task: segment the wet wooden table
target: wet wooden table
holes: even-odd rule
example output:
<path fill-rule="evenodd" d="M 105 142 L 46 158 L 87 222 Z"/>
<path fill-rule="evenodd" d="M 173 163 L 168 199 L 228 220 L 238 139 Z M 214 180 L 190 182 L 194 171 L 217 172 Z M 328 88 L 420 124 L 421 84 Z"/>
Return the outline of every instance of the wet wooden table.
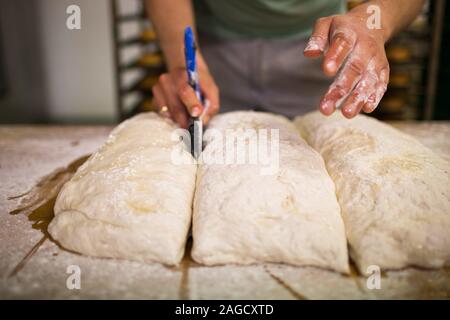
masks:
<path fill-rule="evenodd" d="M 189 258 L 189 249 L 180 267 L 171 268 L 156 264 L 146 264 L 121 260 L 93 258 L 66 251 L 50 240 L 46 234 L 46 225 L 51 217 L 54 196 L 58 189 L 85 156 L 96 150 L 105 140 L 112 127 L 86 126 L 69 127 L 53 126 L 0 126 L 0 298 L 48 298 L 77 299 L 81 298 L 192 299 L 382 299 L 401 298 L 450 298 L 450 273 L 448 269 L 435 271 L 414 269 L 383 273 L 380 290 L 368 290 L 365 276 L 355 274 L 344 276 L 333 272 L 310 267 L 302 268 L 280 265 L 235 266 L 205 267 L 197 264 Z M 438 123 L 392 123 L 398 128 L 414 136 L 437 153 L 450 160 L 450 122 Z M 72 265 L 79 266 L 81 273 L 81 289 L 68 289 L 67 282 Z"/>

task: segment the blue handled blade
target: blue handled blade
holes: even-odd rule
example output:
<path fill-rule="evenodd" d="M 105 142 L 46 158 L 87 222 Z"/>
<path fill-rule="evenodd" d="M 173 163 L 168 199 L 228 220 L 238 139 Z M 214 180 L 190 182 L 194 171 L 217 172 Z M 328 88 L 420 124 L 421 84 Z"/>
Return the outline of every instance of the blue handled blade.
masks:
<path fill-rule="evenodd" d="M 202 104 L 204 103 L 203 98 L 201 94 L 197 69 L 196 56 L 196 52 L 195 37 L 193 31 L 191 27 L 186 27 L 184 36 L 185 52 L 185 59 L 186 67 L 188 75 L 188 81 L 189 85 L 193 88 L 198 98 Z M 200 155 L 202 150 L 203 136 L 203 127 L 202 120 L 198 117 L 192 117 L 192 122 L 189 127 L 189 131 L 191 136 L 191 152 L 196 160 Z"/>

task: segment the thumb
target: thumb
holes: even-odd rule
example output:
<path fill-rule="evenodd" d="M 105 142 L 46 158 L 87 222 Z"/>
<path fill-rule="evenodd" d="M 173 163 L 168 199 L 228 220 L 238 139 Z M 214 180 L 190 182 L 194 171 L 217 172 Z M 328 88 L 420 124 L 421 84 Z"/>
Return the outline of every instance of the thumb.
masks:
<path fill-rule="evenodd" d="M 328 41 L 329 32 L 331 24 L 333 17 L 329 16 L 331 17 L 319 18 L 316 22 L 311 36 L 304 51 L 304 56 L 311 58 L 320 56 L 324 51 L 327 45 Z"/>
<path fill-rule="evenodd" d="M 180 87 L 178 91 L 178 96 L 187 109 L 190 115 L 194 117 L 196 117 L 200 116 L 203 110 L 203 107 L 197 96 L 195 92 L 192 88 L 187 82 Z"/>

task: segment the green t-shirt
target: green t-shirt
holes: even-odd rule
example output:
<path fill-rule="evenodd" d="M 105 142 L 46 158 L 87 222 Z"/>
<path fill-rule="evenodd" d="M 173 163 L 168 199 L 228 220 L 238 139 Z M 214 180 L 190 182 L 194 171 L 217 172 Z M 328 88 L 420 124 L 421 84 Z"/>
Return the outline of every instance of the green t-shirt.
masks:
<path fill-rule="evenodd" d="M 261 37 L 268 38 L 291 37 L 305 37 L 309 35 L 317 18 L 323 17 L 344 12 L 345 8 L 345 0 L 194 0 L 194 6 L 196 17 L 197 27 L 199 31 L 226 38 L 250 38 Z"/>

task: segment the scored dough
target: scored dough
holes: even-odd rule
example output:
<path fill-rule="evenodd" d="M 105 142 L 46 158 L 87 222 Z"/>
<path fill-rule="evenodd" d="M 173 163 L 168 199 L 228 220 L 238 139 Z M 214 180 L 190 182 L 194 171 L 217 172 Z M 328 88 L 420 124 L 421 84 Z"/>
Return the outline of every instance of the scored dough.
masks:
<path fill-rule="evenodd" d="M 370 265 L 376 265 L 384 269 L 396 269 L 412 266 L 435 268 L 450 265 L 450 163 L 441 158 L 412 138 L 387 125 L 366 116 L 360 115 L 351 120 L 347 120 L 338 112 L 327 118 L 318 112 L 314 112 L 294 120 L 309 143 L 322 154 L 328 170 L 335 184 L 350 247 L 350 254 L 357 264 L 361 272 L 365 273 Z"/>
<path fill-rule="evenodd" d="M 195 184 L 196 165 L 176 165 L 171 160 L 171 153 L 179 142 L 170 138 L 176 127 L 170 120 L 166 120 L 153 113 L 144 113 L 126 121 L 113 130 L 106 143 L 81 166 L 71 180 L 64 185 L 55 204 L 55 217 L 49 227 L 50 235 L 65 248 L 91 256 L 119 258 L 148 262 L 158 262 L 171 265 L 177 265 L 183 256 L 192 213 L 192 202 Z M 191 158 L 189 151 L 181 148 L 181 157 Z"/>
<path fill-rule="evenodd" d="M 226 264 L 230 263 L 247 264 L 262 262 L 285 263 L 302 266 L 307 265 L 333 269 L 346 274 L 349 270 L 347 250 L 344 227 L 336 197 L 333 183 L 328 175 L 322 158 L 301 137 L 292 123 L 283 117 L 265 113 L 247 112 L 232 112 L 217 116 L 212 120 L 205 134 L 206 144 L 203 156 L 224 152 L 216 136 L 207 137 L 212 129 L 225 133 L 227 129 L 267 129 L 270 139 L 270 129 L 279 129 L 279 170 L 271 174 L 261 174 L 262 164 L 214 164 L 204 163 L 200 165 L 197 174 L 197 184 L 194 202 L 193 229 L 193 245 L 192 256 L 197 262 L 208 265 Z"/>

